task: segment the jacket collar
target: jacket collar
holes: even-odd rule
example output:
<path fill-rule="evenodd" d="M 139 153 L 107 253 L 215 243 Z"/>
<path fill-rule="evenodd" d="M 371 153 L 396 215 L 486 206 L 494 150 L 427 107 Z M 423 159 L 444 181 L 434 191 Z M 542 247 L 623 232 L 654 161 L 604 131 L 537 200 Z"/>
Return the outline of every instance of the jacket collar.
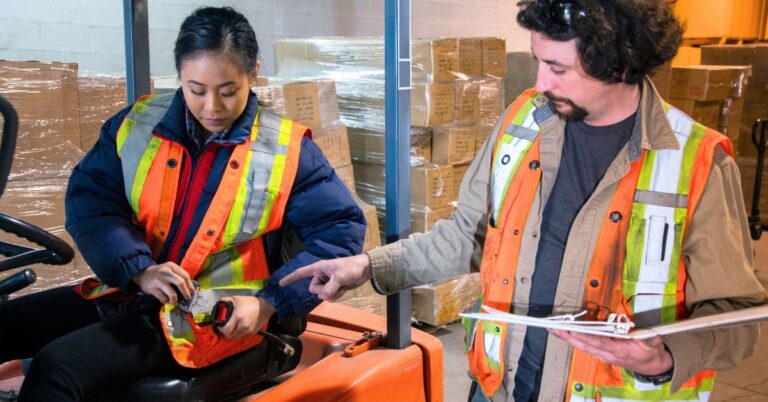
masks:
<path fill-rule="evenodd" d="M 176 92 L 169 108 L 165 115 L 155 128 L 161 135 L 170 140 L 178 142 L 186 146 L 195 144 L 187 130 L 186 123 L 186 114 L 188 109 L 180 87 Z M 249 95 L 246 107 L 242 114 L 237 118 L 232 126 L 224 137 L 217 142 L 230 143 L 241 143 L 250 135 L 253 124 L 258 112 L 258 100 L 256 95 L 253 91 L 249 91 Z"/>

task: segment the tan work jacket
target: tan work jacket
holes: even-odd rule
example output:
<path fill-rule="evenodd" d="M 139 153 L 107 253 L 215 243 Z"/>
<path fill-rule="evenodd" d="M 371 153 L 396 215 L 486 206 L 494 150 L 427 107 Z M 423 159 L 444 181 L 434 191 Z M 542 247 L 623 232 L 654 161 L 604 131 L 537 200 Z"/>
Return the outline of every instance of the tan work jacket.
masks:
<path fill-rule="evenodd" d="M 689 226 L 683 248 L 688 275 L 686 306 L 694 317 L 767 303 L 768 296 L 754 274 L 752 248 L 736 162 L 718 148 L 708 182 Z M 490 172 L 494 140 L 489 138 L 484 144 L 462 180 L 457 209 L 450 219 L 439 221 L 429 233 L 412 235 L 407 239 L 369 251 L 374 281 L 378 289 L 388 294 L 407 288 L 479 269 L 490 204 Z M 553 314 L 573 313 L 573 306 L 582 306 L 586 277 L 603 220 L 619 181 L 630 170 L 630 163 L 641 156 L 642 149 L 678 149 L 679 145 L 666 117 L 661 99 L 648 79 L 643 82 L 639 111 L 631 138 L 609 167 L 593 193 L 574 220 L 565 249 Z M 675 391 L 693 374 L 703 369 L 725 370 L 731 368 L 753 352 L 759 334 L 757 324 L 671 336 L 663 338 L 673 355 L 675 369 L 672 386 Z M 517 271 L 513 305 L 515 314 L 526 314 L 544 208 L 557 176 L 564 139 L 565 121 L 555 115 L 541 123 L 541 151 L 542 181 L 525 225 Z M 564 398 L 571 353 L 570 345 L 554 337 L 549 337 L 539 400 L 556 401 Z M 506 342 L 504 386 L 492 397 L 494 401 L 512 400 L 515 372 L 522 348 L 526 328 L 510 326 Z"/>

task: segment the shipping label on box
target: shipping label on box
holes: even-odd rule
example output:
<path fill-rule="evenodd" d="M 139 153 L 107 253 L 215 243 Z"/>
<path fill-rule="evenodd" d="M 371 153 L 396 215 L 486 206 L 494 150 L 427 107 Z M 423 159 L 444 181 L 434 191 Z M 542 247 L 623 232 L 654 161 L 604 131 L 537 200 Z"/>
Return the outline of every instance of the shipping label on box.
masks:
<path fill-rule="evenodd" d="M 351 158 L 349 142 L 346 126 L 342 125 L 317 130 L 313 130 L 313 134 L 312 138 L 321 150 L 333 168 L 350 165 L 352 161 Z"/>
<path fill-rule="evenodd" d="M 450 165 L 470 162 L 474 158 L 476 149 L 476 140 L 478 125 L 450 125 L 433 128 L 432 141 L 432 161 L 437 164 Z"/>
<path fill-rule="evenodd" d="M 426 127 L 431 127 L 453 123 L 455 119 L 456 105 L 456 87 L 454 82 L 447 83 L 413 84 L 411 91 L 411 123 L 413 126 Z"/>
<path fill-rule="evenodd" d="M 685 67 L 672 67 L 672 82 L 670 90 L 670 97 L 697 100 L 721 100 L 727 98 L 731 92 L 731 84 L 733 76 L 733 69 L 723 66 L 685 66 Z"/>
<path fill-rule="evenodd" d="M 480 123 L 494 124 L 498 120 L 503 110 L 502 104 L 504 97 L 504 88 L 501 79 L 493 77 L 487 77 L 479 81 L 480 87 L 481 113 Z"/>
<path fill-rule="evenodd" d="M 286 115 L 298 121 L 309 128 L 319 128 L 322 124 L 320 109 L 320 104 L 319 89 L 316 82 L 307 82 L 305 83 L 292 83 L 284 86 L 283 91 Z"/>
<path fill-rule="evenodd" d="M 489 75 L 503 79 L 506 75 L 507 71 L 506 60 L 506 40 L 503 38 L 482 38 L 482 58 L 483 74 Z"/>
<path fill-rule="evenodd" d="M 458 43 L 456 39 L 433 39 L 429 40 L 417 40 L 412 43 L 412 64 L 413 78 L 417 80 L 432 81 L 451 81 L 458 78 L 457 74 L 459 70 L 458 47 Z"/>
<path fill-rule="evenodd" d="M 458 59 L 459 67 L 458 71 L 465 76 L 470 77 L 481 75 L 483 73 L 482 64 L 482 38 L 458 38 Z"/>

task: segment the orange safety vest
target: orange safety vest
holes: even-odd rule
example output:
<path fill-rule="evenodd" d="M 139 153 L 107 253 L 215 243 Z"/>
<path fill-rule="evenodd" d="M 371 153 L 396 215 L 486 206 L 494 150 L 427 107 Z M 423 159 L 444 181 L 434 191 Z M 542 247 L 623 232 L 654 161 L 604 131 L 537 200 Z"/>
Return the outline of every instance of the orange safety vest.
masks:
<path fill-rule="evenodd" d="M 642 326 L 672 322 L 687 317 L 685 302 L 686 269 L 682 249 L 686 229 L 708 179 L 715 149 L 718 145 L 732 155 L 731 143 L 726 137 L 695 122 L 678 110 L 665 104 L 668 118 L 681 146 L 680 150 L 644 150 L 642 156 L 631 164 L 630 171 L 621 179 L 604 220 L 586 282 L 584 306 L 590 319 L 605 320 L 610 313 L 624 313 L 633 319 L 642 312 Z M 541 180 L 540 157 L 540 129 L 533 116 L 536 107 L 533 100 L 540 95 L 532 89 L 523 93 L 509 108 L 499 127 L 492 162 L 491 209 L 480 272 L 483 304 L 502 311 L 511 311 L 516 270 L 525 224 Z M 631 372 L 574 349 L 571 362 L 566 400 L 581 401 L 605 399 L 622 400 L 707 399 L 714 382 L 715 371 L 702 371 L 687 381 L 677 393 L 670 395 L 668 383 L 658 386 L 637 382 Z M 503 380 L 506 324 L 484 321 L 468 322 L 468 354 L 470 369 L 486 395 L 494 395 Z"/>
<path fill-rule="evenodd" d="M 297 169 L 302 137 L 309 132 L 305 127 L 259 107 L 250 135 L 234 148 L 216 193 L 183 259 L 179 265 L 200 283 L 197 301 L 189 313 L 182 312 L 177 305 L 164 304 L 159 314 L 165 335 L 174 357 L 180 365 L 193 368 L 204 367 L 257 345 L 262 339 L 260 335 L 246 336 L 228 341 L 210 326 L 211 309 L 221 297 L 239 295 L 254 295 L 266 285 L 269 275 L 262 235 L 280 227 Z M 154 128 L 165 115 L 174 97 L 174 93 L 157 96 L 146 96 L 138 100 L 123 121 L 117 135 L 117 153 L 121 159 L 126 195 L 133 212 L 134 222 L 145 231 L 147 243 L 157 259 L 171 225 L 183 154 L 183 146 L 155 134 Z M 87 298 L 94 298 L 118 291 L 90 278 L 80 286 L 80 292 Z"/>

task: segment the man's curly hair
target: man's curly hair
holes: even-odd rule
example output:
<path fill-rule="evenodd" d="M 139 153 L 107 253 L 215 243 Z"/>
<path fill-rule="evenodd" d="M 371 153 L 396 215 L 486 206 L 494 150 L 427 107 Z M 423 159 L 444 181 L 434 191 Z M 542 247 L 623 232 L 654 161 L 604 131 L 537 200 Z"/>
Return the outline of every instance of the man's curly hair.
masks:
<path fill-rule="evenodd" d="M 674 57 L 682 40 L 683 27 L 673 14 L 674 0 L 522 0 L 518 4 L 521 8 L 516 20 L 523 28 L 540 33 L 552 40 L 567 41 L 576 38 L 581 64 L 589 75 L 603 82 L 634 84 L 640 83 L 645 76 L 651 74 L 659 67 Z M 572 3 L 571 23 L 567 25 L 550 11 L 561 3 Z"/>

